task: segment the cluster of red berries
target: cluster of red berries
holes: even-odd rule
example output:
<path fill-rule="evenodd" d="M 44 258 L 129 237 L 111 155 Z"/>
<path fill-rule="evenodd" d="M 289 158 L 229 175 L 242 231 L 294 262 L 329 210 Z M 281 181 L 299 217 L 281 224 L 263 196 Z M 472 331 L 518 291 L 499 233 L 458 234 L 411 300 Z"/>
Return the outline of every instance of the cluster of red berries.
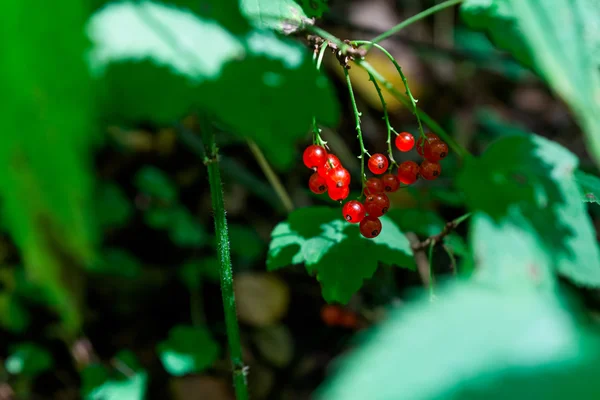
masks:
<path fill-rule="evenodd" d="M 339 326 L 344 327 L 350 329 L 356 329 L 359 327 L 359 323 L 357 315 L 353 312 L 349 310 L 343 308 L 338 305 L 332 305 L 328 304 L 323 306 L 321 310 L 321 318 L 326 325 L 331 326 Z"/>
<path fill-rule="evenodd" d="M 414 183 L 420 177 L 427 180 L 434 180 L 441 174 L 441 167 L 439 163 L 448 153 L 448 146 L 436 135 L 428 132 L 425 137 L 416 141 L 417 153 L 424 158 L 420 165 L 413 161 L 406 161 L 399 164 L 397 175 L 387 171 L 389 167 L 389 159 L 381 153 L 373 154 L 369 159 L 367 165 L 369 170 L 376 175 L 384 174 L 381 178 L 373 177 L 366 180 L 364 186 L 365 201 L 361 203 L 357 200 L 350 200 L 343 207 L 342 212 L 346 221 L 353 224 L 360 223 L 359 228 L 362 235 L 367 238 L 374 238 L 380 234 L 382 226 L 379 218 L 387 212 L 391 203 L 385 192 L 395 192 L 400 188 L 400 184 L 409 185 Z M 309 180 L 309 188 L 313 193 L 320 194 L 327 192 L 332 200 L 341 202 L 349 196 L 350 174 L 341 164 L 336 156 L 327 152 L 322 146 L 312 145 L 305 149 L 303 156 L 304 164 L 315 171 Z M 415 140 L 413 135 L 407 132 L 402 132 L 396 136 L 395 143 L 396 148 L 402 152 L 409 152 L 415 145 Z"/>

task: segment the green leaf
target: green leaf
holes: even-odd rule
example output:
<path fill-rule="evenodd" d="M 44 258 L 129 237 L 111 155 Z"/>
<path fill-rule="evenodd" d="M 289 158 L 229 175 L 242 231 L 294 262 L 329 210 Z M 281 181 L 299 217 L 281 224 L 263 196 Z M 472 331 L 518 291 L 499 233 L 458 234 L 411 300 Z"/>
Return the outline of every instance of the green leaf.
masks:
<path fill-rule="evenodd" d="M 453 286 L 437 292 L 438 300 L 432 303 L 426 298 L 395 311 L 384 324 L 369 335 L 367 342 L 345 358 L 333 377 L 320 389 L 315 398 L 319 400 L 342 399 L 346 400 L 445 399 L 538 399 L 599 398 L 600 384 L 595 377 L 600 371 L 600 338 L 573 320 L 570 308 L 553 293 L 529 291 L 510 291 L 490 290 L 489 286 L 471 283 Z"/>
<path fill-rule="evenodd" d="M 260 257 L 265 249 L 266 245 L 257 234 L 255 230 L 247 226 L 242 225 L 230 224 L 228 228 L 229 232 L 231 249 L 232 254 L 244 259 L 251 261 L 253 261 Z"/>
<path fill-rule="evenodd" d="M 597 22 L 600 18 L 600 8 L 595 0 L 550 0 L 542 2 L 535 0 L 467 0 L 462 6 L 462 14 L 466 22 L 474 28 L 486 30 L 499 47 L 510 52 L 521 62 L 532 67 L 551 87 L 560 96 L 567 102 L 584 130 L 592 155 L 600 163 L 600 122 L 597 117 L 600 112 L 600 103 L 597 96 L 600 91 L 600 75 L 598 71 L 600 63 L 600 31 L 597 27 Z"/>
<path fill-rule="evenodd" d="M 187 286 L 189 290 L 196 290 L 199 288 L 203 278 L 206 278 L 216 283 L 219 279 L 219 268 L 220 266 L 218 258 L 214 257 L 207 257 L 209 258 L 197 259 L 193 259 L 186 262 L 180 267 L 179 276 L 183 283 Z"/>
<path fill-rule="evenodd" d="M 85 398 L 85 400 L 109 400 L 116 399 L 139 400 L 144 400 L 146 395 L 148 376 L 146 372 L 142 371 L 131 376 L 124 380 L 111 380 L 105 381 L 102 385 L 95 388 L 89 392 Z"/>
<path fill-rule="evenodd" d="M 265 30 L 251 30 L 247 34 L 235 36 L 211 20 L 204 19 L 188 11 L 157 3 L 146 1 L 139 3 L 126 2 L 110 4 L 101 9 L 91 18 L 88 29 L 94 45 L 89 55 L 90 67 L 103 91 L 103 108 L 107 113 L 107 118 L 128 121 L 150 120 L 160 123 L 169 123 L 185 115 L 188 111 L 199 108 L 222 122 L 234 133 L 255 141 L 277 169 L 289 167 L 296 160 L 295 147 L 296 141 L 305 137 L 315 115 L 323 125 L 336 125 L 339 118 L 339 108 L 333 88 L 323 73 L 315 69 L 308 50 L 299 43 Z M 254 2 L 247 7 L 259 4 Z"/>
<path fill-rule="evenodd" d="M 96 234 L 91 218 L 93 178 L 91 172 L 90 147 L 97 138 L 93 122 L 94 106 L 87 66 L 83 57 L 87 42 L 82 34 L 88 14 L 87 2 L 40 3 L 30 0 L 3 3 L 0 7 L 0 16 L 2 57 L 0 61 L 0 92 L 9 100 L 0 110 L 0 124 L 4 132 L 0 137 L 0 196 L 6 225 L 20 250 L 26 267 L 32 279 L 39 283 L 52 301 L 49 305 L 59 313 L 67 335 L 79 332 L 81 321 L 81 293 L 84 287 L 80 267 L 92 260 Z"/>
<path fill-rule="evenodd" d="M 206 242 L 206 234 L 203 227 L 189 211 L 183 205 L 172 209 L 170 213 L 169 224 L 168 228 L 170 237 L 174 244 L 180 247 L 196 247 L 200 246 Z"/>
<path fill-rule="evenodd" d="M 171 329 L 168 339 L 160 343 L 157 348 L 161 360 L 168 373 L 175 376 L 182 376 L 188 374 L 201 372 L 212 366 L 217 359 L 219 354 L 219 349 L 218 345 L 211 336 L 209 330 L 203 327 L 194 327 L 179 325 Z"/>
<path fill-rule="evenodd" d="M 160 169 L 153 166 L 145 166 L 137 172 L 134 178 L 134 183 L 138 190 L 143 193 L 161 200 L 168 203 L 172 203 L 177 201 L 178 197 L 177 189 L 168 175 Z"/>
<path fill-rule="evenodd" d="M 551 257 L 555 269 L 578 285 L 592 287 L 600 287 L 600 253 L 593 228 L 574 177 L 574 171 L 577 165 L 577 158 L 561 146 L 548 140 L 535 135 L 506 137 L 493 143 L 480 158 L 469 158 L 457 179 L 457 185 L 464 191 L 468 208 L 483 211 L 498 223 L 515 208 L 531 226 L 539 236 Z M 481 190 L 481 182 L 486 182 L 485 190 Z"/>
<path fill-rule="evenodd" d="M 14 333 L 24 333 L 30 322 L 30 317 L 28 312 L 19 299 L 13 293 L 0 293 L 0 323 L 2 327 Z"/>
<path fill-rule="evenodd" d="M 107 183 L 100 184 L 98 193 L 95 199 L 96 210 L 95 211 L 99 225 L 104 229 L 120 228 L 127 223 L 133 214 L 133 209 L 132 205 L 119 186 L 113 183 Z"/>
<path fill-rule="evenodd" d="M 432 211 L 419 209 L 393 209 L 386 214 L 398 227 L 402 232 L 414 232 L 414 233 L 426 236 L 430 236 L 438 234 L 443 230 L 445 223 L 443 219 L 439 215 Z"/>
<path fill-rule="evenodd" d="M 575 173 L 575 179 L 580 189 L 583 193 L 582 197 L 582 201 L 589 203 L 593 203 L 600 204 L 600 179 L 594 175 L 588 174 L 578 169 Z"/>
<path fill-rule="evenodd" d="M 36 376 L 52 367 L 53 361 L 52 356 L 45 348 L 41 347 L 34 343 L 24 342 L 16 345 L 11 348 L 9 357 L 5 361 L 5 369 L 11 374 L 24 376 L 28 378 L 35 378 Z"/>
<path fill-rule="evenodd" d="M 105 383 L 110 380 L 110 374 L 107 368 L 102 364 L 96 363 L 87 365 L 80 373 L 81 379 L 81 394 L 83 398 L 88 399 L 91 393 L 99 387 Z"/>
<path fill-rule="evenodd" d="M 289 214 L 288 220 L 277 225 L 273 230 L 267 262 L 267 267 L 270 271 L 293 264 L 304 264 L 309 273 L 315 273 L 321 284 L 324 299 L 329 302 L 347 303 L 352 295 L 362 286 L 364 280 L 372 277 L 380 262 L 410 268 L 415 267 L 409 242 L 392 220 L 386 216 L 381 217 L 382 227 L 381 234 L 374 239 L 365 239 L 359 234 L 358 226 L 350 224 L 343 220 L 339 209 L 326 207 L 308 207 L 296 210 Z"/>
<path fill-rule="evenodd" d="M 240 0 L 240 5 L 242 13 L 251 21 L 256 28 L 263 29 L 272 29 L 282 33 L 289 34 L 304 28 L 304 26 L 313 22 L 308 19 L 301 6 L 293 0 Z"/>

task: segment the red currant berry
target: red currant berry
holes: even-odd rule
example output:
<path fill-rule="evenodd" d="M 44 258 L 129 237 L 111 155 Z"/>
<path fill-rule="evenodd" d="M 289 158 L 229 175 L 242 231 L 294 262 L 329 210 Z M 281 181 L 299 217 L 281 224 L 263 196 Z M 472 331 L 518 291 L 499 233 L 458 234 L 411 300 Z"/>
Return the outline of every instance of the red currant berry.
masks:
<path fill-rule="evenodd" d="M 327 154 L 326 157 L 325 161 L 317 167 L 317 173 L 321 176 L 325 178 L 326 178 L 330 170 L 342 165 L 338 157 L 332 154 Z"/>
<path fill-rule="evenodd" d="M 415 140 L 413 135 L 407 132 L 403 132 L 399 134 L 398 134 L 395 139 L 395 145 L 398 150 L 402 152 L 407 152 L 411 150 L 414 146 L 415 144 Z"/>
<path fill-rule="evenodd" d="M 342 210 L 345 220 L 350 223 L 360 223 L 366 214 L 366 210 L 363 204 L 356 200 L 351 200 L 344 205 Z"/>
<path fill-rule="evenodd" d="M 328 188 L 328 193 L 330 198 L 335 201 L 341 201 L 345 200 L 348 196 L 350 191 L 349 186 L 344 186 L 340 187 L 334 186 Z"/>
<path fill-rule="evenodd" d="M 390 206 L 390 202 L 388 196 L 384 193 L 378 193 L 367 196 L 364 202 L 365 209 L 369 216 L 379 217 L 385 214 L 388 210 Z"/>
<path fill-rule="evenodd" d="M 344 317 L 344 310 L 340 307 L 336 305 L 328 305 L 323 306 L 321 310 L 321 317 L 323 321 L 326 325 L 331 326 L 339 325 Z"/>
<path fill-rule="evenodd" d="M 373 216 L 366 216 L 361 222 L 359 228 L 361 235 L 367 238 L 375 238 L 380 234 L 382 227 L 381 221 L 377 217 Z"/>
<path fill-rule="evenodd" d="M 303 155 L 303 159 L 304 165 L 308 168 L 315 169 L 322 165 L 326 160 L 327 155 L 327 151 L 323 147 L 316 145 L 309 145 L 304 151 Z"/>
<path fill-rule="evenodd" d="M 380 153 L 376 153 L 369 158 L 368 163 L 368 167 L 370 171 L 374 174 L 383 174 L 387 169 L 389 165 L 388 160 L 386 156 Z"/>
<path fill-rule="evenodd" d="M 317 194 L 321 194 L 327 191 L 327 184 L 325 178 L 321 177 L 318 173 L 313 173 L 309 179 L 309 188 L 313 193 Z"/>
<path fill-rule="evenodd" d="M 430 133 L 426 133 L 427 141 L 423 146 L 424 141 L 422 137 L 416 142 L 417 152 L 419 155 L 424 156 L 424 153 L 425 147 L 434 142 L 441 139 L 436 134 Z"/>
<path fill-rule="evenodd" d="M 434 180 L 438 178 L 441 173 L 441 167 L 439 163 L 433 162 L 425 160 L 419 165 L 419 173 L 424 179 L 429 180 Z"/>
<path fill-rule="evenodd" d="M 448 153 L 448 145 L 441 140 L 437 140 L 424 146 L 424 158 L 432 162 L 436 162 L 441 160 L 441 159 L 445 158 Z"/>
<path fill-rule="evenodd" d="M 417 163 L 413 161 L 405 161 L 399 165 L 398 170 L 398 178 L 401 183 L 409 185 L 413 183 L 417 180 L 419 171 L 419 167 Z"/>
<path fill-rule="evenodd" d="M 367 179 L 365 183 L 365 185 L 364 194 L 367 195 L 376 193 L 380 193 L 384 191 L 384 187 L 383 183 L 380 178 L 372 177 L 368 179 Z"/>
<path fill-rule="evenodd" d="M 326 178 L 327 184 L 329 186 L 341 187 L 346 186 L 350 184 L 351 177 L 349 171 L 342 166 L 338 166 L 330 170 L 329 171 Z"/>
<path fill-rule="evenodd" d="M 390 174 L 389 173 L 382 176 L 381 180 L 384 186 L 384 191 L 387 192 L 394 192 L 398 190 L 399 188 L 400 183 L 396 175 Z"/>
<path fill-rule="evenodd" d="M 345 311 L 342 315 L 339 321 L 339 324 L 344 327 L 349 329 L 353 329 L 357 328 L 358 323 L 358 319 L 355 313 L 354 313 L 350 311 Z"/>

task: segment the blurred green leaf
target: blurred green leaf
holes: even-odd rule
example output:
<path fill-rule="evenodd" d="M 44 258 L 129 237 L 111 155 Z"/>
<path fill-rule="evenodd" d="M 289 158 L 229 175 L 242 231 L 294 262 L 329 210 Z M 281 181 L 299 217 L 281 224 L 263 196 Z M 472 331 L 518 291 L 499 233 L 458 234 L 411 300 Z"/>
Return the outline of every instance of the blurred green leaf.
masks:
<path fill-rule="evenodd" d="M 47 293 L 53 307 L 61 317 L 66 334 L 79 332 L 81 322 L 80 307 L 83 285 L 80 267 L 93 259 L 93 247 L 97 238 L 91 218 L 93 180 L 90 173 L 91 167 L 90 147 L 98 137 L 93 124 L 93 110 L 91 84 L 83 55 L 88 44 L 82 33 L 88 16 L 87 2 L 41 3 L 29 0 L 15 2 L 3 2 L 0 6 L 0 47 L 2 51 L 0 62 L 0 91 L 8 101 L 0 110 L 0 123 L 4 132 L 0 137 L 0 161 L 3 167 L 0 173 L 0 194 L 5 222 L 21 252 L 30 276 Z"/>
<path fill-rule="evenodd" d="M 402 232 L 414 232 L 414 233 L 426 236 L 430 236 L 438 234 L 442 231 L 445 225 L 445 221 L 436 213 L 430 210 L 414 209 L 392 209 L 386 214 L 398 227 Z"/>
<path fill-rule="evenodd" d="M 582 198 L 583 202 L 600 204 L 599 195 L 600 197 L 600 178 L 594 175 L 586 173 L 578 169 L 575 173 L 575 179 L 580 189 L 583 193 Z"/>
<path fill-rule="evenodd" d="M 234 36 L 213 21 L 204 19 L 184 10 L 148 1 L 141 3 L 122 2 L 109 5 L 98 11 L 89 22 L 88 30 L 94 45 L 89 57 L 91 70 L 98 78 L 104 91 L 104 108 L 111 119 L 138 120 L 150 120 L 161 123 L 169 123 L 198 107 L 227 125 L 233 133 L 253 139 L 260 147 L 276 168 L 287 168 L 296 160 L 295 141 L 305 137 L 315 115 L 323 125 L 336 125 L 339 117 L 339 107 L 332 86 L 324 75 L 315 69 L 308 50 L 299 43 L 264 30 L 253 30 L 242 36 Z"/>
<path fill-rule="evenodd" d="M 158 344 L 157 350 L 164 367 L 170 375 L 181 376 L 188 374 L 201 372 L 207 369 L 217 360 L 219 353 L 219 349 L 218 345 L 211 336 L 209 330 L 203 327 L 195 327 L 179 325 L 171 329 L 168 339 Z"/>
<path fill-rule="evenodd" d="M 255 230 L 248 226 L 234 224 L 230 224 L 229 229 L 231 252 L 237 256 L 250 261 L 254 261 L 261 256 L 266 248 L 266 245 L 257 234 Z"/>
<path fill-rule="evenodd" d="M 295 210 L 288 216 L 288 220 L 277 225 L 273 230 L 266 267 L 271 271 L 290 265 L 303 263 L 309 273 L 315 273 L 321 285 L 324 299 L 329 302 L 347 303 L 352 295 L 362 286 L 364 280 L 372 277 L 380 262 L 407 268 L 415 268 L 409 242 L 392 220 L 386 216 L 381 217 L 382 230 L 379 236 L 374 239 L 366 239 L 360 235 L 358 226 L 350 224 L 343 220 L 339 209 L 326 207 L 308 207 Z"/>
<path fill-rule="evenodd" d="M 189 290 L 197 290 L 202 282 L 203 278 L 206 278 L 211 281 L 216 282 L 219 280 L 219 267 L 220 269 L 219 260 L 215 257 L 206 257 L 208 258 L 196 259 L 192 259 L 187 261 L 180 267 L 179 276 L 183 283 L 187 286 Z"/>
<path fill-rule="evenodd" d="M 104 229 L 117 228 L 121 227 L 127 223 L 133 214 L 133 206 L 120 187 L 113 183 L 107 182 L 99 185 L 98 193 L 95 199 L 95 203 L 96 207 L 95 212 L 99 225 Z"/>
<path fill-rule="evenodd" d="M 24 333 L 30 322 L 30 317 L 28 312 L 19 299 L 13 293 L 2 292 L 4 293 L 0 293 L 0 323 L 2 327 L 13 333 Z"/>
<path fill-rule="evenodd" d="M 272 29 L 282 33 L 290 34 L 304 27 L 308 21 L 308 19 L 301 6 L 293 0 L 240 0 L 240 7 L 242 12 L 253 24 L 257 28 L 261 29 L 263 28 Z"/>
<path fill-rule="evenodd" d="M 585 132 L 592 156 L 600 163 L 600 120 L 596 117 L 600 112 L 600 103 L 597 99 L 600 91 L 600 75 L 598 71 L 600 64 L 600 31 L 597 27 L 597 22 L 600 18 L 600 8 L 595 0 L 549 0 L 542 2 L 535 0 L 467 0 L 461 7 L 462 17 L 472 28 L 484 30 L 490 35 L 497 46 L 508 51 L 518 60 L 524 64 L 533 68 L 569 105 Z"/>
<path fill-rule="evenodd" d="M 196 247 L 200 246 L 206 242 L 207 236 L 202 225 L 197 220 L 185 207 L 180 206 L 172 209 L 170 216 L 169 224 L 168 228 L 169 232 L 169 236 L 175 245 L 182 247 Z"/>
<path fill-rule="evenodd" d="M 294 355 L 294 342 L 292 334 L 286 325 L 280 324 L 259 328 L 253 335 L 253 340 L 256 345 L 259 352 L 269 363 L 279 368 L 283 368 L 287 366 L 292 362 Z"/>
<path fill-rule="evenodd" d="M 142 371 L 131 376 L 124 380 L 108 380 L 99 386 L 90 391 L 85 398 L 85 400 L 111 400 L 115 399 L 140 400 L 144 400 L 146 395 L 148 377 L 146 372 Z"/>
<path fill-rule="evenodd" d="M 143 193 L 150 196 L 155 197 L 168 203 L 176 202 L 178 198 L 178 192 L 170 177 L 162 170 L 153 166 L 145 166 L 137 172 L 134 178 L 134 183 L 138 190 Z"/>
<path fill-rule="evenodd" d="M 99 387 L 105 383 L 110 380 L 110 373 L 106 367 L 102 364 L 96 363 L 87 365 L 80 373 L 81 379 L 81 394 L 83 398 L 88 399 L 91 393 Z"/>
<path fill-rule="evenodd" d="M 501 221 L 512 209 L 516 209 L 535 231 L 550 254 L 555 269 L 578 285 L 590 287 L 600 287 L 600 253 L 592 225 L 574 177 L 577 160 L 574 155 L 556 143 L 535 135 L 528 136 L 512 136 L 501 139 L 493 143 L 480 158 L 469 158 L 457 179 L 457 185 L 464 191 L 468 207 L 472 210 L 482 210 L 497 222 Z M 485 190 L 481 190 L 481 182 L 486 182 Z"/>
<path fill-rule="evenodd" d="M 129 349 L 123 349 L 118 352 L 113 358 L 114 363 L 121 363 L 123 367 L 124 365 L 128 371 L 129 370 L 136 372 L 142 372 L 143 370 L 141 365 L 137 357 L 133 351 Z M 122 368 L 119 369 L 122 370 Z"/>
<path fill-rule="evenodd" d="M 600 394 L 600 382 L 595 378 L 600 372 L 600 340 L 597 334 L 578 324 L 571 314 L 571 309 L 552 292 L 529 291 L 491 290 L 489 285 L 469 284 L 456 285 L 437 292 L 437 301 L 432 302 L 425 297 L 394 312 L 384 324 L 369 335 L 366 343 L 345 358 L 333 377 L 318 392 L 316 400 L 348 400 L 447 399 L 518 400 L 537 399 L 598 398 Z"/>
<path fill-rule="evenodd" d="M 52 355 L 44 348 L 34 343 L 28 342 L 24 342 L 16 345 L 11 348 L 9 357 L 5 360 L 5 367 L 8 372 L 14 375 L 21 375 L 30 378 L 34 378 L 41 373 L 51 368 L 53 363 Z"/>
<path fill-rule="evenodd" d="M 101 253 L 96 261 L 90 266 L 90 270 L 96 272 L 103 274 L 119 276 L 130 278 L 138 278 L 142 272 L 142 268 L 138 259 L 125 249 L 117 248 L 106 248 Z"/>

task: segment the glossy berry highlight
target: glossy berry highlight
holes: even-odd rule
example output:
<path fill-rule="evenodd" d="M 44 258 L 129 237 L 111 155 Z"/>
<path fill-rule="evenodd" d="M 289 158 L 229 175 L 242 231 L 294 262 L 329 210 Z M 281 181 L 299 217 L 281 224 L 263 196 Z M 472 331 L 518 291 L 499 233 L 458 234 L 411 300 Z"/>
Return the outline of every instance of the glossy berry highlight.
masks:
<path fill-rule="evenodd" d="M 395 141 L 395 145 L 398 150 L 402 152 L 407 152 L 411 150 L 414 146 L 415 144 L 415 139 L 413 135 L 407 132 L 402 132 L 396 136 Z"/>
<path fill-rule="evenodd" d="M 405 161 L 398 166 L 398 172 L 397 176 L 400 183 L 408 185 L 413 184 L 417 180 L 419 172 L 419 166 L 416 162 L 412 161 Z"/>
<path fill-rule="evenodd" d="M 361 222 L 359 228 L 361 235 L 367 238 L 374 238 L 378 236 L 381 232 L 382 226 L 380 219 L 374 216 L 369 215 L 364 218 Z"/>
<path fill-rule="evenodd" d="M 341 201 L 345 200 L 348 196 L 350 191 L 349 186 L 344 186 L 340 187 L 335 186 L 331 187 L 328 187 L 328 194 L 331 199 L 335 201 Z"/>
<path fill-rule="evenodd" d="M 366 179 L 364 193 L 366 195 L 378 193 L 382 193 L 384 191 L 384 187 L 383 183 L 380 178 L 374 177 L 373 177 Z"/>
<path fill-rule="evenodd" d="M 368 168 L 372 173 L 377 175 L 382 174 L 386 172 L 389 165 L 389 162 L 386 156 L 380 153 L 376 153 L 371 156 L 368 161 Z"/>
<path fill-rule="evenodd" d="M 340 188 L 344 186 L 348 186 L 350 184 L 351 176 L 348 170 L 344 168 L 341 164 L 340 166 L 334 168 L 328 171 L 326 178 L 327 185 L 330 187 L 336 187 Z"/>
<path fill-rule="evenodd" d="M 324 178 L 326 178 L 330 170 L 331 170 L 342 165 L 338 157 L 332 154 L 327 154 L 325 160 L 322 164 L 317 167 L 317 173 Z"/>
<path fill-rule="evenodd" d="M 366 215 L 366 210 L 364 205 L 360 202 L 356 200 L 351 200 L 346 203 L 343 207 L 342 211 L 344 218 L 347 222 L 355 224 L 356 223 L 360 223 Z"/>
<path fill-rule="evenodd" d="M 385 193 L 376 193 L 366 197 L 364 204 L 366 211 L 369 216 L 378 217 L 384 215 L 388 210 L 390 206 L 390 202 L 389 199 Z"/>
<path fill-rule="evenodd" d="M 313 193 L 318 194 L 322 194 L 326 192 L 327 190 L 327 184 L 325 178 L 321 177 L 318 173 L 314 172 L 309 179 L 309 188 Z"/>
<path fill-rule="evenodd" d="M 322 146 L 314 145 L 309 145 L 304 151 L 303 155 L 303 159 L 304 165 L 308 168 L 313 169 L 317 168 L 325 163 L 327 155 L 327 151 Z"/>
<path fill-rule="evenodd" d="M 389 173 L 382 176 L 381 180 L 383 184 L 385 193 L 386 192 L 394 192 L 398 190 L 400 185 L 400 181 L 399 181 L 397 176 Z"/>
<path fill-rule="evenodd" d="M 439 163 L 433 162 L 425 160 L 419 165 L 419 175 L 423 177 L 424 179 L 429 180 L 435 180 L 440 176 L 441 172 L 441 167 Z"/>

